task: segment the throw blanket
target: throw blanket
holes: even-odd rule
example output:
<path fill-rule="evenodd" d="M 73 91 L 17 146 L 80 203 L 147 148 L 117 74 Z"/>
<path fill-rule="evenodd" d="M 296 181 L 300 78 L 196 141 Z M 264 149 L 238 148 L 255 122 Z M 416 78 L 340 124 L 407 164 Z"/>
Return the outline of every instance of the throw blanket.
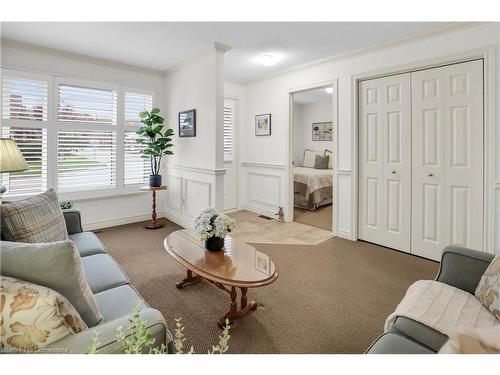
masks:
<path fill-rule="evenodd" d="M 405 317 L 422 323 L 448 336 L 460 328 L 476 328 L 491 327 L 500 324 L 499 320 L 485 308 L 475 296 L 459 289 L 440 282 L 428 280 L 419 280 L 410 286 L 407 291 L 405 296 L 394 312 L 386 319 L 385 328 L 386 333 L 391 328 L 397 316 Z"/>
<path fill-rule="evenodd" d="M 318 169 L 303 167 L 294 167 L 294 182 L 304 184 L 306 187 L 304 197 L 305 200 L 309 200 L 309 195 L 315 191 L 321 188 L 329 187 L 331 188 L 333 184 L 333 173 L 331 169 Z"/>

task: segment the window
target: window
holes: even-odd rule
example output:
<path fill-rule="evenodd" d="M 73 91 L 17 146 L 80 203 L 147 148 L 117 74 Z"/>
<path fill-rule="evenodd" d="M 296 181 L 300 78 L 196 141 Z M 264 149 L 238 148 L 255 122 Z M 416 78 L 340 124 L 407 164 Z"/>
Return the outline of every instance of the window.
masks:
<path fill-rule="evenodd" d="M 2 122 L 0 132 L 2 137 L 14 139 L 29 166 L 29 170 L 20 172 L 2 173 L 0 183 L 8 189 L 4 196 L 21 196 L 32 195 L 42 192 L 47 189 L 47 130 L 48 82 L 37 79 L 31 79 L 30 75 L 24 75 L 20 77 L 11 76 L 10 71 L 4 70 L 1 85 L 2 91 L 1 98 Z"/>
<path fill-rule="evenodd" d="M 0 116 L 1 120 L 0 136 L 14 139 L 28 163 L 29 171 L 6 173 L 0 174 L 0 183 L 8 188 L 4 198 L 34 195 L 52 187 L 62 194 L 62 200 L 121 192 L 137 191 L 137 186 L 146 182 L 150 172 L 149 160 L 141 157 L 141 151 L 144 146 L 136 143 L 137 136 L 136 131 L 141 124 L 139 112 L 152 109 L 154 92 L 143 90 L 128 90 L 112 84 L 86 82 L 40 74 L 35 74 L 2 68 Z M 86 191 L 93 191 L 89 196 Z"/>
<path fill-rule="evenodd" d="M 141 151 L 146 146 L 136 143 L 137 136 L 136 131 L 141 125 L 139 113 L 145 110 L 151 111 L 152 107 L 152 103 L 153 99 L 152 95 L 135 93 L 129 92 L 125 92 L 125 114 L 124 159 L 124 185 L 142 184 L 146 182 L 150 171 L 150 167 L 149 160 L 141 157 Z"/>
<path fill-rule="evenodd" d="M 82 87 L 60 84 L 58 87 L 58 108 L 57 115 L 58 121 L 65 122 L 70 122 L 94 124 L 101 124 L 116 125 L 117 121 L 117 92 L 113 90 L 106 90 Z"/>
<path fill-rule="evenodd" d="M 234 104 L 232 100 L 225 100 L 224 109 L 224 139 L 223 143 L 224 151 L 224 161 L 233 161 L 233 138 L 234 116 Z"/>
<path fill-rule="evenodd" d="M 68 131 L 60 130 L 58 137 L 58 152 L 57 163 L 58 189 L 62 192 L 111 188 L 115 187 L 116 183 L 116 139 L 115 132 L 107 131 Z"/>

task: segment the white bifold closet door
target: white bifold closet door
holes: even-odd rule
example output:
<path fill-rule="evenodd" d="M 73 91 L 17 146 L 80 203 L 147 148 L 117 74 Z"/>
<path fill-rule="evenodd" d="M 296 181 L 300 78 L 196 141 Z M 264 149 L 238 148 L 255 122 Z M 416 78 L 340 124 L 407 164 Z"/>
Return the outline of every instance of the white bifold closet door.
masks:
<path fill-rule="evenodd" d="M 482 60 L 476 60 L 412 73 L 412 234 L 411 253 L 439 261 L 443 247 L 455 244 L 482 250 L 483 246 L 483 82 Z"/>
<path fill-rule="evenodd" d="M 361 239 L 436 260 L 440 259 L 442 250 L 446 245 L 455 244 L 483 250 L 483 81 L 482 60 L 473 61 L 360 82 L 359 88 L 359 202 L 358 235 Z"/>
<path fill-rule="evenodd" d="M 359 219 L 358 238 L 403 251 L 409 251 L 410 247 L 411 176 L 411 106 L 410 73 L 360 82 L 359 99 Z"/>

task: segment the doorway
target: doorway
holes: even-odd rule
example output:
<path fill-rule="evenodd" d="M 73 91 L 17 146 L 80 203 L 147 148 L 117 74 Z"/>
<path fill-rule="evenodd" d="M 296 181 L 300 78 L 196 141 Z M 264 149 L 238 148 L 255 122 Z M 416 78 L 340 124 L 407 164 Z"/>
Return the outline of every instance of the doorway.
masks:
<path fill-rule="evenodd" d="M 334 199 L 334 156 L 336 152 L 336 112 L 334 106 L 336 102 L 336 84 L 327 84 L 298 91 L 291 93 L 291 143 L 290 158 L 291 162 L 290 179 L 293 221 L 333 232 L 335 215 Z"/>

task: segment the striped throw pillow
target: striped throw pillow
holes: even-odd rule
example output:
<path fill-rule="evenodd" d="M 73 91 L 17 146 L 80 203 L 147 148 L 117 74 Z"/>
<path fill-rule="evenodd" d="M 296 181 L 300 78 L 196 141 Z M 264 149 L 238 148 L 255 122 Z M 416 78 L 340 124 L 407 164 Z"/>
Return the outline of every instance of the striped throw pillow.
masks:
<path fill-rule="evenodd" d="M 0 204 L 1 215 L 2 233 L 5 240 L 10 241 L 30 243 L 45 243 L 65 240 L 69 239 L 62 211 L 55 191 L 51 189 L 46 192 L 26 199 L 7 203 Z"/>

